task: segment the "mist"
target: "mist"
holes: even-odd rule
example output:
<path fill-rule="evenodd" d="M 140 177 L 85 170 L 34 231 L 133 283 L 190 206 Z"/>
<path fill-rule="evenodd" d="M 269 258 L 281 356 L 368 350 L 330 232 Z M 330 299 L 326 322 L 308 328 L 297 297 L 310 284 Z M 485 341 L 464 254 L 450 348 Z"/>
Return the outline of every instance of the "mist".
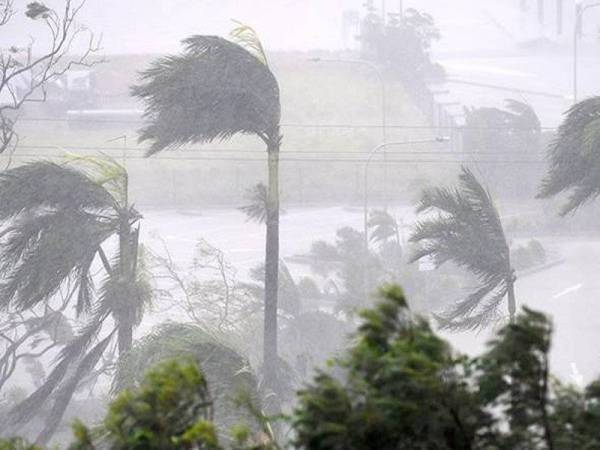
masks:
<path fill-rule="evenodd" d="M 342 0 L 181 0 L 148 2 L 139 0 L 0 0 L 0 448 L 146 448 L 150 449 L 417 448 L 595 448 L 598 438 L 597 384 L 600 376 L 600 233 L 600 96 L 600 5 L 590 0 Z"/>

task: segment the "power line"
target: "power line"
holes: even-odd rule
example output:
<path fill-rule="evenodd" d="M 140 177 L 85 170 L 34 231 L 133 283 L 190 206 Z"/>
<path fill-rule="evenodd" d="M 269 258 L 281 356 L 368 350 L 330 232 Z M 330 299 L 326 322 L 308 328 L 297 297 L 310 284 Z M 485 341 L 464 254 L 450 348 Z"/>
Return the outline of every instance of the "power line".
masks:
<path fill-rule="evenodd" d="M 430 130 L 434 129 L 459 130 L 488 130 L 533 131 L 539 129 L 532 127 L 500 127 L 478 126 L 442 125 L 437 126 L 429 125 L 386 125 L 385 128 L 394 129 L 421 129 Z M 93 123 L 115 123 L 143 125 L 145 122 L 141 120 L 113 119 L 83 118 L 39 117 L 23 117 L 18 120 L 22 122 L 38 122 Z M 287 128 L 346 129 L 379 129 L 383 128 L 383 124 L 318 124 L 296 123 L 283 123 L 280 127 Z M 539 130 L 552 131 L 557 129 L 556 127 L 540 127 Z"/>
<path fill-rule="evenodd" d="M 394 164 L 420 163 L 427 164 L 505 164 L 509 165 L 536 164 L 546 164 L 544 160 L 498 160 L 487 159 L 483 160 L 477 159 L 446 160 L 434 159 L 413 159 L 387 159 L 387 161 L 379 160 L 372 161 L 375 164 L 385 164 L 389 163 Z M 131 160 L 159 161 L 163 160 L 184 161 L 213 161 L 254 162 L 264 162 L 265 158 L 233 157 L 225 157 L 193 156 L 177 157 L 165 155 L 160 155 L 149 158 L 142 156 L 129 156 L 124 159 Z M 280 159 L 281 162 L 334 163 L 366 163 L 368 159 L 360 158 L 313 158 L 285 157 Z M 68 158 L 68 155 L 47 155 L 36 153 L 17 153 L 12 156 L 13 159 L 20 158 Z"/>
<path fill-rule="evenodd" d="M 84 151 L 91 151 L 108 152 L 112 151 L 124 153 L 139 152 L 147 152 L 151 148 L 143 147 L 93 146 L 85 146 L 63 145 L 57 144 L 55 145 L 19 145 L 18 148 L 23 149 L 33 149 L 64 150 L 73 152 Z M 491 155 L 523 155 L 522 151 L 465 151 L 443 150 L 386 150 L 387 154 L 409 155 L 413 156 L 418 155 L 440 155 L 444 156 L 467 155 L 478 155 L 482 156 Z M 266 149 L 240 149 L 226 148 L 222 149 L 214 148 L 182 148 L 175 150 L 167 150 L 168 152 L 177 153 L 207 153 L 246 154 L 266 154 Z M 360 150 L 308 150 L 302 149 L 294 150 L 282 149 L 281 155 L 292 154 L 299 154 L 322 155 L 335 154 L 364 156 L 367 152 Z M 423 143 L 416 143 L 412 145 L 423 145 Z"/>

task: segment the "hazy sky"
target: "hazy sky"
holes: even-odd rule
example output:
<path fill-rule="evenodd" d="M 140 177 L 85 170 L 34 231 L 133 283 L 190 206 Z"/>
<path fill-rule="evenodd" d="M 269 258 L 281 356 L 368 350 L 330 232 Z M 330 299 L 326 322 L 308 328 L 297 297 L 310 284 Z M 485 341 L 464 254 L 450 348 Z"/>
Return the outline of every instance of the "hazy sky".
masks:
<path fill-rule="evenodd" d="M 342 13 L 347 10 L 363 11 L 362 6 L 365 0 L 94 0 L 88 0 L 80 20 L 97 33 L 103 35 L 103 46 L 106 53 L 160 53 L 177 51 L 180 39 L 192 34 L 215 34 L 226 35 L 232 26 L 231 19 L 236 19 L 254 26 L 269 50 L 307 50 L 319 48 L 330 49 L 344 48 L 353 43 L 352 39 L 344 39 L 342 33 Z M 443 46 L 459 51 L 462 47 L 487 46 L 499 36 L 503 37 L 496 26 L 490 23 L 489 15 L 499 16 L 501 22 L 510 24 L 514 23 L 510 15 L 515 13 L 516 0 L 404 0 L 405 7 L 415 7 L 432 13 L 444 34 Z M 12 36 L 23 36 L 23 20 L 15 20 L 12 27 L 4 31 L 0 41 L 3 46 L 11 42 Z M 400 0 L 386 0 L 387 12 L 394 12 L 399 10 Z M 486 30 L 474 41 L 472 32 L 481 28 Z M 16 0 L 22 11 L 29 0 Z M 47 0 L 47 5 L 61 4 L 62 0 Z M 29 23 L 27 32 L 37 35 Z M 376 5 L 381 6 L 382 0 L 377 0 Z"/>

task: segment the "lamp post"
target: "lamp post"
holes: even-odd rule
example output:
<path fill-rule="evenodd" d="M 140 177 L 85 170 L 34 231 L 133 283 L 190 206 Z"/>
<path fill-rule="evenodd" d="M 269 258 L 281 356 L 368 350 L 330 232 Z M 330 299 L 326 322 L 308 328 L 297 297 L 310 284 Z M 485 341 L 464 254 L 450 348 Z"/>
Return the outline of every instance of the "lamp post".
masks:
<path fill-rule="evenodd" d="M 575 18 L 573 38 L 573 99 L 574 103 L 577 103 L 578 93 L 578 43 L 579 37 L 582 27 L 583 15 L 588 10 L 600 6 L 600 2 L 585 5 L 580 2 L 575 3 Z"/>
<path fill-rule="evenodd" d="M 364 171 L 363 175 L 364 179 L 363 206 L 363 229 L 364 247 L 366 251 L 369 245 L 368 232 L 368 172 L 369 166 L 374 156 L 380 151 L 389 146 L 393 146 L 412 145 L 430 143 L 438 143 L 447 142 L 451 139 L 446 136 L 439 136 L 432 139 L 428 139 L 408 141 L 404 141 L 384 142 L 378 145 L 371 150 L 368 155 L 364 167 Z"/>
<path fill-rule="evenodd" d="M 378 66 L 368 61 L 355 59 L 332 59 L 315 57 L 308 60 L 312 62 L 317 62 L 341 64 L 352 64 L 365 66 L 369 68 L 372 72 L 376 74 L 380 87 L 380 96 L 382 139 L 383 144 L 387 142 L 387 100 L 386 85 L 382 74 Z M 387 206 L 388 195 L 387 194 L 387 166 L 384 170 L 384 202 Z"/>

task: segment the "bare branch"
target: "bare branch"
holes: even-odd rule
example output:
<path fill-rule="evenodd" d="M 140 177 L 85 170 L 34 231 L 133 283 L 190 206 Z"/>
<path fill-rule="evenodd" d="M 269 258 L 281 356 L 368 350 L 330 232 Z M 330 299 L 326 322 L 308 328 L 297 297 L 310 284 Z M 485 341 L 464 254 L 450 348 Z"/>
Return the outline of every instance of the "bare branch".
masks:
<path fill-rule="evenodd" d="M 90 67 L 105 60 L 93 58 L 100 51 L 101 37 L 97 38 L 91 30 L 75 22 L 87 0 L 76 4 L 71 0 L 64 0 L 64 6 L 60 11 L 51 9 L 38 2 L 29 3 L 25 14 L 29 19 L 43 21 L 47 29 L 47 39 L 50 43 L 45 51 L 34 57 L 34 39 L 25 47 L 12 46 L 5 49 L 0 49 L 0 127 L 0 153 L 16 148 L 17 135 L 14 129 L 16 118 L 12 116 L 27 102 L 46 102 L 46 88 L 49 83 L 61 77 L 68 71 L 75 67 Z M 15 14 L 13 0 L 0 0 L 0 26 L 8 23 Z M 86 43 L 85 50 L 78 56 L 72 56 L 71 51 L 78 42 Z"/>

